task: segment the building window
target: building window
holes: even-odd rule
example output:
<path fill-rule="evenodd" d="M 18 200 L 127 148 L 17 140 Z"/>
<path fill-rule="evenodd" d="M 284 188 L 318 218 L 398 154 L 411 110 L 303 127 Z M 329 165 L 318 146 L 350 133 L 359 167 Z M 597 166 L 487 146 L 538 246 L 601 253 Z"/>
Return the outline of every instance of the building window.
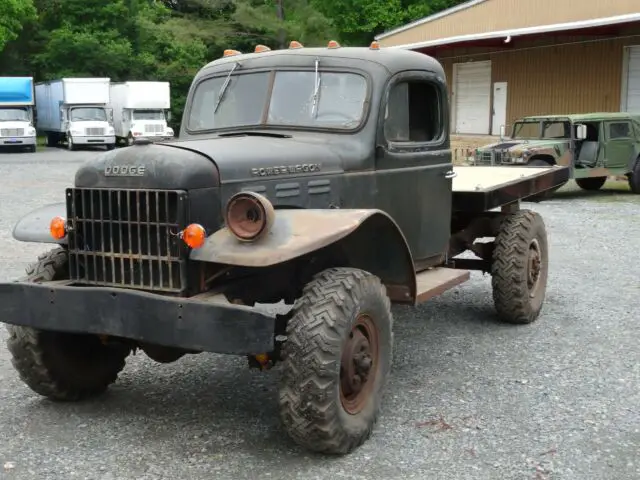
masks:
<path fill-rule="evenodd" d="M 393 142 L 414 142 L 419 143 L 436 141 L 442 134 L 442 121 L 440 96 L 437 88 L 434 84 L 424 81 L 404 81 L 394 84 L 390 91 L 385 117 L 384 132 L 386 139 Z"/>
<path fill-rule="evenodd" d="M 627 122 L 618 122 L 614 123 L 609 123 L 609 139 L 627 138 L 631 138 L 630 124 Z"/>

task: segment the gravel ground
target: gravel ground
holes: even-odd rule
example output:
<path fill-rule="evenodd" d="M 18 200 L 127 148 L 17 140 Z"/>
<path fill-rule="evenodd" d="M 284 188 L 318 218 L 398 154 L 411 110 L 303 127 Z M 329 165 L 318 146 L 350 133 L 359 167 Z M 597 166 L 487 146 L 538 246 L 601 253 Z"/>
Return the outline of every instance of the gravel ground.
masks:
<path fill-rule="evenodd" d="M 142 355 L 132 356 L 118 381 L 103 398 L 83 404 L 54 404 L 35 395 L 19 380 L 3 345 L 0 354 L 0 479 L 237 479 L 241 478 L 480 479 L 640 479 L 640 351 L 637 346 L 637 312 L 635 301 L 640 293 L 640 256 L 627 254 L 640 237 L 639 200 L 624 188 L 587 195 L 570 187 L 549 202 L 530 206 L 542 213 L 547 225 L 551 251 L 549 290 L 542 317 L 532 325 L 520 327 L 501 325 L 494 320 L 489 277 L 474 273 L 470 282 L 416 309 L 396 308 L 396 346 L 393 370 L 380 421 L 370 441 L 347 458 L 322 458 L 298 449 L 282 434 L 276 410 L 277 370 L 265 373 L 247 369 L 243 359 L 213 355 L 188 356 L 171 365 L 156 364 Z M 76 167 L 95 153 L 48 149 L 35 154 L 0 154 L 0 281 L 14 279 L 47 246 L 23 244 L 10 239 L 11 228 L 20 217 L 40 205 L 61 201 L 64 187 L 71 184 Z M 7 334 L 1 329 L 2 344 Z"/>

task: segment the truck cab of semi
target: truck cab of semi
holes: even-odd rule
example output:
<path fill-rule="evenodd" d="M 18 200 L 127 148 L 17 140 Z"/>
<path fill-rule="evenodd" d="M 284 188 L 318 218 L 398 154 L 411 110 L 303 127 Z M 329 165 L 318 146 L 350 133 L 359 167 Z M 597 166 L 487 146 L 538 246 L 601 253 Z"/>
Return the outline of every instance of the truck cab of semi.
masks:
<path fill-rule="evenodd" d="M 166 124 L 170 119 L 170 82 L 127 81 L 118 83 L 111 83 L 110 88 L 111 107 L 113 111 L 115 133 L 117 141 L 123 141 L 131 146 L 138 139 L 161 140 L 171 140 L 174 136 L 174 130 Z"/>
<path fill-rule="evenodd" d="M 36 149 L 36 131 L 33 125 L 33 107 L 34 103 L 33 82 L 32 77 L 0 77 L 0 147 L 25 147 L 33 153 Z"/>

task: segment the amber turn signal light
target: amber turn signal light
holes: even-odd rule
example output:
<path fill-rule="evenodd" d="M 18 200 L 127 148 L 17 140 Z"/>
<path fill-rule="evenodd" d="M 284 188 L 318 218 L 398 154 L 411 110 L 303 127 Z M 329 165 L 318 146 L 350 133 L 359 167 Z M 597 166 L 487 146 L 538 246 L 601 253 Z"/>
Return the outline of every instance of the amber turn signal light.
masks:
<path fill-rule="evenodd" d="M 289 47 L 291 49 L 296 49 L 303 48 L 303 46 L 300 42 L 293 40 L 295 41 L 291 41 Z"/>
<path fill-rule="evenodd" d="M 50 225 L 50 233 L 53 238 L 57 240 L 61 240 L 65 237 L 67 233 L 66 221 L 63 217 L 57 216 L 51 220 Z"/>
<path fill-rule="evenodd" d="M 332 40 L 328 42 L 328 48 L 331 49 L 340 48 L 340 44 L 336 41 L 334 40 Z"/>
<path fill-rule="evenodd" d="M 373 41 L 370 45 L 370 47 L 369 48 L 373 50 L 378 50 L 380 49 L 380 45 L 379 42 L 375 41 Z"/>
<path fill-rule="evenodd" d="M 195 249 L 202 247 L 204 245 L 206 238 L 206 232 L 204 228 L 200 225 L 195 223 L 189 225 L 182 231 L 180 235 L 182 239 L 190 248 Z"/>
<path fill-rule="evenodd" d="M 255 47 L 255 53 L 260 53 L 272 50 L 267 46 L 260 44 Z"/>
<path fill-rule="evenodd" d="M 231 49 L 225 49 L 223 55 L 225 57 L 232 56 L 241 54 L 241 52 L 237 50 Z"/>

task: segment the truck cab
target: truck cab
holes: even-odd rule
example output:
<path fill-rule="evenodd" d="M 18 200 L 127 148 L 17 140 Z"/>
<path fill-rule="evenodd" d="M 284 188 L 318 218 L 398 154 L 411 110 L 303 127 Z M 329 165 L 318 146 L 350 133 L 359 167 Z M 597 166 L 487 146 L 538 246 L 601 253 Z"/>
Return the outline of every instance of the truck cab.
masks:
<path fill-rule="evenodd" d="M 122 141 L 131 146 L 135 140 L 149 140 L 156 141 L 169 140 L 174 137 L 174 130 L 167 125 L 171 118 L 170 105 L 170 84 L 166 82 L 129 81 L 110 84 L 110 92 L 111 108 L 113 112 L 114 124 L 117 141 Z"/>
<path fill-rule="evenodd" d="M 0 147 L 26 147 L 29 152 L 36 152 L 36 131 L 33 125 L 33 110 L 34 100 L 33 79 L 29 77 L 0 77 Z"/>

